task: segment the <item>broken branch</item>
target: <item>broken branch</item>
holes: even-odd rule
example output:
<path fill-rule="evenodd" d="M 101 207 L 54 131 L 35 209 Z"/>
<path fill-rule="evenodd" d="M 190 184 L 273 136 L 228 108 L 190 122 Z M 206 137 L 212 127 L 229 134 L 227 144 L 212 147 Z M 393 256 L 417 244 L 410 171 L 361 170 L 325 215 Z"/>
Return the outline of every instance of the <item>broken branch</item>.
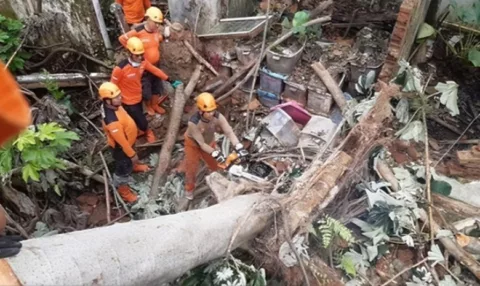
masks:
<path fill-rule="evenodd" d="M 335 80 L 333 78 L 321 62 L 317 62 L 311 65 L 315 72 L 320 78 L 323 82 L 331 94 L 332 94 L 333 98 L 342 111 L 345 109 L 347 103 L 342 91 Z"/>
<path fill-rule="evenodd" d="M 201 56 L 190 44 L 187 40 L 183 40 L 185 45 L 191 53 L 198 61 L 200 63 L 206 66 L 215 76 L 219 76 L 218 72 L 214 69 L 212 65 Z"/>

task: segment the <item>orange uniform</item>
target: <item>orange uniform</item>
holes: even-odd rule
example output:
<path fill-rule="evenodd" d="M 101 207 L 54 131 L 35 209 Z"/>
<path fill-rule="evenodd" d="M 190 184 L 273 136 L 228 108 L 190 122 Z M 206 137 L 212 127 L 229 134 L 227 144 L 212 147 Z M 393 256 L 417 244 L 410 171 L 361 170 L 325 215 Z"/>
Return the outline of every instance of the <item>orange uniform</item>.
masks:
<path fill-rule="evenodd" d="M 156 66 L 160 59 L 160 44 L 163 40 L 163 36 L 156 32 L 148 32 L 145 28 L 145 24 L 143 24 L 125 34 L 124 34 L 119 37 L 119 42 L 127 49 L 127 43 L 128 39 L 132 37 L 136 37 L 140 39 L 144 46 L 145 51 L 144 56 L 147 61 Z"/>
<path fill-rule="evenodd" d="M 133 105 L 142 102 L 142 76 L 145 70 L 150 72 L 160 79 L 164 80 L 168 80 L 169 77 L 164 72 L 147 61 L 142 61 L 139 67 L 135 67 L 130 63 L 129 59 L 125 59 L 119 63 L 119 65 L 114 68 L 111 78 L 111 82 L 117 85 L 120 89 L 122 93 L 122 103 L 128 105 Z"/>
<path fill-rule="evenodd" d="M 107 138 L 108 145 L 113 148 L 120 147 L 125 155 L 131 158 L 135 156 L 136 152 L 134 151 L 133 146 L 136 140 L 138 131 L 135 122 L 126 112 L 123 107 L 120 107 L 116 110 L 108 108 L 104 106 L 103 109 L 103 127 L 106 134 Z"/>
<path fill-rule="evenodd" d="M 120 4 L 122 7 L 125 15 L 125 19 L 128 24 L 135 24 L 140 23 L 143 21 L 146 9 L 147 9 L 152 6 L 150 0 L 116 0 L 116 3 Z"/>

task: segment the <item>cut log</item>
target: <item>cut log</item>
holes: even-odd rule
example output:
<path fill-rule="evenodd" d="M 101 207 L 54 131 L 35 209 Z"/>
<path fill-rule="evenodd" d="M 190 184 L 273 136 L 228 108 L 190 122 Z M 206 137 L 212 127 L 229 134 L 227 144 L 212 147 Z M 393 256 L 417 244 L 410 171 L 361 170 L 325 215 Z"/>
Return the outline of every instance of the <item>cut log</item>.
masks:
<path fill-rule="evenodd" d="M 158 218 L 121 224 L 24 241 L 22 249 L 17 256 L 3 260 L 8 262 L 21 285 L 160 285 L 169 282 L 195 267 L 224 255 L 232 239 L 234 249 L 254 237 L 268 225 L 272 212 L 271 207 L 256 208 L 261 203 L 268 197 L 259 193 L 238 197 L 208 208 L 164 216 Z M 234 233 L 242 221 L 241 231 L 234 237 Z M 245 220 L 245 215 L 254 209 L 249 219 Z"/>
<path fill-rule="evenodd" d="M 315 72 L 320 78 L 323 82 L 329 91 L 332 95 L 336 103 L 340 108 L 343 111 L 347 105 L 346 100 L 341 89 L 340 88 L 337 83 L 330 74 L 327 70 L 322 64 L 321 62 L 317 62 L 311 65 Z"/>
<path fill-rule="evenodd" d="M 202 68 L 203 66 L 197 65 L 196 69 L 191 78 L 184 93 L 183 84 L 177 87 L 175 95 L 174 105 L 170 116 L 169 125 L 165 136 L 166 140 L 162 146 L 159 156 L 159 161 L 153 179 L 151 191 L 149 196 L 151 200 L 155 200 L 158 196 L 159 192 L 159 186 L 164 184 L 166 178 L 165 174 L 170 164 L 171 154 L 173 150 L 180 127 L 181 120 L 186 100 L 191 95 L 200 76 Z"/>
<path fill-rule="evenodd" d="M 62 73 L 58 74 L 36 74 L 17 76 L 16 79 L 19 84 L 20 85 L 25 88 L 32 89 L 42 88 L 46 88 L 45 83 L 47 80 L 51 80 L 57 83 L 59 87 L 71 87 L 88 86 L 89 78 L 91 78 L 94 82 L 99 83 L 106 81 L 110 79 L 110 75 L 105 73 L 92 73 L 87 76 L 81 73 Z"/>

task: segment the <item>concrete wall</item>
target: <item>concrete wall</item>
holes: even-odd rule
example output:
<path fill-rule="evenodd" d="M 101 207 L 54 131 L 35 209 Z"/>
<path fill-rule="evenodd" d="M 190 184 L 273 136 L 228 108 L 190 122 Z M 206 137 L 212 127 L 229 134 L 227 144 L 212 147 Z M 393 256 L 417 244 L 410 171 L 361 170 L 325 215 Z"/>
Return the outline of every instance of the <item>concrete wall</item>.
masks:
<path fill-rule="evenodd" d="M 93 55 L 105 55 L 105 48 L 98 27 L 93 7 L 91 0 L 42 0 L 42 15 L 36 14 L 36 0 L 0 0 L 0 14 L 24 20 L 32 25 L 29 32 L 29 40 L 34 41 L 38 45 L 49 45 L 68 41 L 68 45 Z"/>
<path fill-rule="evenodd" d="M 207 31 L 212 27 L 217 24 L 219 19 L 227 17 L 242 17 L 251 16 L 255 6 L 256 1 L 252 0 L 168 0 L 170 13 L 173 21 L 183 23 L 187 22 L 190 28 L 194 28 L 199 8 L 202 7 L 197 27 L 197 33 L 202 33 Z"/>

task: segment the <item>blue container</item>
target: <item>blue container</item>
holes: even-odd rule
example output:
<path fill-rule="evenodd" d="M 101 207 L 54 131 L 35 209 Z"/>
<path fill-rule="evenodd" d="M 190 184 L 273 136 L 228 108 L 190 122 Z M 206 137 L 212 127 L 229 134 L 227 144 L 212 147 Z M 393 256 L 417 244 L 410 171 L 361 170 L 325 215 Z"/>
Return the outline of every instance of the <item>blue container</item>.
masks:
<path fill-rule="evenodd" d="M 259 89 L 257 91 L 258 98 L 259 100 L 262 104 L 263 105 L 269 108 L 273 107 L 279 104 L 280 102 L 280 97 L 272 93 Z"/>
<path fill-rule="evenodd" d="M 287 78 L 287 76 L 275 73 L 263 67 L 260 71 L 260 89 L 267 92 L 272 93 L 280 97 L 280 96 L 284 90 L 285 86 L 284 82 Z"/>

